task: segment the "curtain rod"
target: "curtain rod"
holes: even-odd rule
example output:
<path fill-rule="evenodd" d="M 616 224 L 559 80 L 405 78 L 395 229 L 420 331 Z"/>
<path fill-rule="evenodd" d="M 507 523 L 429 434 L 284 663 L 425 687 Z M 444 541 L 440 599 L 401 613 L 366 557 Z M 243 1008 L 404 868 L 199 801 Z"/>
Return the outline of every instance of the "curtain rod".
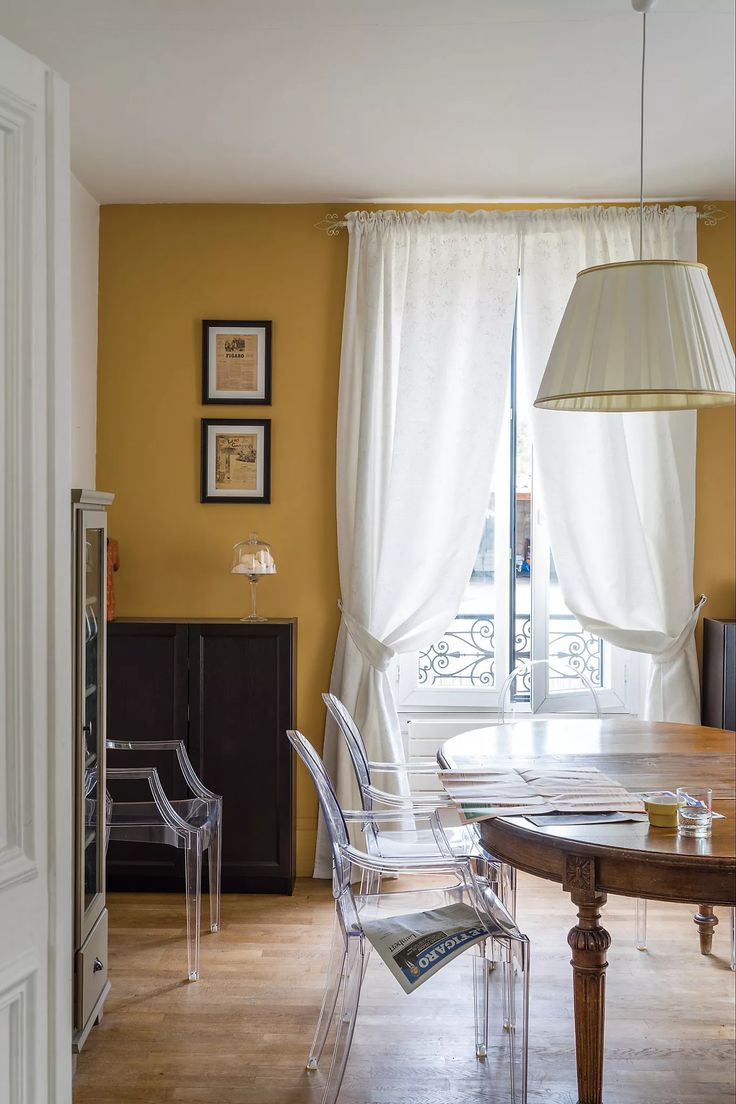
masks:
<path fill-rule="evenodd" d="M 728 213 L 712 204 L 705 204 L 702 209 L 696 212 L 697 221 L 702 221 L 705 226 L 711 227 L 716 225 L 728 217 Z M 348 226 L 347 221 L 337 213 L 325 215 L 323 219 L 313 225 L 317 229 L 324 230 L 328 236 L 337 236 L 343 228 Z"/>

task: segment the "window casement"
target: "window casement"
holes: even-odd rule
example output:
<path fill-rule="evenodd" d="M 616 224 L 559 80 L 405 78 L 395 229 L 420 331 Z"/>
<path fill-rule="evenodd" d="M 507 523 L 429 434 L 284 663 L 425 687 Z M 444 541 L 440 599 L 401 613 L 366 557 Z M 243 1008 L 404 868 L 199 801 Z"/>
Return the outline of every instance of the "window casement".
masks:
<path fill-rule="evenodd" d="M 484 528 L 474 567 L 458 614 L 442 638 L 422 652 L 403 654 L 396 668 L 398 710 L 404 721 L 415 715 L 481 715 L 498 709 L 500 690 L 508 673 L 524 659 L 547 660 L 554 666 L 582 672 L 596 689 L 601 709 L 607 713 L 634 713 L 638 712 L 640 657 L 609 645 L 583 629 L 565 605 L 553 563 L 545 519 L 534 495 L 536 477 L 530 427 L 518 399 L 516 344 L 514 340 L 510 369 L 508 418 L 504 422 Z M 578 679 L 567 679 L 539 664 L 522 680 L 516 679 L 506 707 L 516 715 L 592 712 L 593 704 L 590 693 Z"/>

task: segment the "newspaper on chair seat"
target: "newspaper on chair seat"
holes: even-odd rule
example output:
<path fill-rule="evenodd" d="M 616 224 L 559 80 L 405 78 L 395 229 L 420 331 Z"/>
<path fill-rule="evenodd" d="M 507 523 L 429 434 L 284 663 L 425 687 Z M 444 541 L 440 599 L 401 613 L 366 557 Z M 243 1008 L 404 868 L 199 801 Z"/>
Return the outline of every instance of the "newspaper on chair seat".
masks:
<path fill-rule="evenodd" d="M 488 933 L 481 923 L 475 910 L 467 904 L 456 903 L 426 911 L 394 916 L 362 922 L 365 935 L 406 993 L 411 993 L 443 967 L 468 948 L 488 937 Z"/>

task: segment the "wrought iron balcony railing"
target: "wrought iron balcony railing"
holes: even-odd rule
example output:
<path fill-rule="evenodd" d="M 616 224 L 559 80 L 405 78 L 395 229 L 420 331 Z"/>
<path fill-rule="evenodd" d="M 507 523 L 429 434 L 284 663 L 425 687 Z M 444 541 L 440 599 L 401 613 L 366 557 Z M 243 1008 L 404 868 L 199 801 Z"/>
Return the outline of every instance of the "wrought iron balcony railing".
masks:
<path fill-rule="evenodd" d="M 441 640 L 419 655 L 418 684 L 427 687 L 490 688 L 496 685 L 495 656 L 495 621 L 492 615 L 483 616 L 459 614 Z M 603 657 L 600 639 L 583 630 L 572 614 L 555 614 L 550 617 L 548 658 L 565 664 L 571 671 L 584 673 L 594 686 L 602 685 Z M 527 614 L 516 617 L 514 648 L 516 662 L 531 656 L 531 617 Z M 551 672 L 549 681 L 564 683 L 563 679 Z"/>

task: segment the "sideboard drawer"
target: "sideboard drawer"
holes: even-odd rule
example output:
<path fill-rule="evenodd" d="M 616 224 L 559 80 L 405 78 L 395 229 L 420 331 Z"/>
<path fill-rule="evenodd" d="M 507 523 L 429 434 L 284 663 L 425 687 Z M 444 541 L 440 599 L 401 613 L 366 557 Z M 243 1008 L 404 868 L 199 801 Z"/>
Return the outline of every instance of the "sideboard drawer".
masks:
<path fill-rule="evenodd" d="M 77 953 L 75 966 L 77 977 L 76 989 L 78 1006 L 77 1022 L 86 1024 L 106 984 L 108 975 L 107 962 L 107 944 L 108 912 L 104 910 L 81 949 Z"/>

